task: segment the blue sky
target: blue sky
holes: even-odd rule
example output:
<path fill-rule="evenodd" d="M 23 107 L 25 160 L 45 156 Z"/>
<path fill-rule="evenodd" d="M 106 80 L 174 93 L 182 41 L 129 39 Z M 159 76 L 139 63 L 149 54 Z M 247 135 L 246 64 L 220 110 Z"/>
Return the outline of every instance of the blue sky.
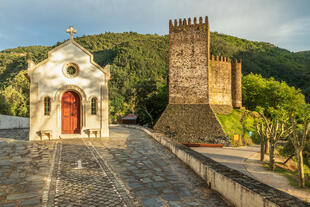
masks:
<path fill-rule="evenodd" d="M 310 0 L 0 0 L 0 50 L 21 46 L 40 45 L 53 45 L 68 38 L 65 29 L 72 24 L 77 30 L 77 36 L 103 33 L 107 31 L 112 32 L 123 32 L 132 31 L 140 33 L 163 34 L 168 34 L 168 19 L 209 16 L 211 30 L 251 40 L 269 42 L 291 51 L 310 50 Z"/>

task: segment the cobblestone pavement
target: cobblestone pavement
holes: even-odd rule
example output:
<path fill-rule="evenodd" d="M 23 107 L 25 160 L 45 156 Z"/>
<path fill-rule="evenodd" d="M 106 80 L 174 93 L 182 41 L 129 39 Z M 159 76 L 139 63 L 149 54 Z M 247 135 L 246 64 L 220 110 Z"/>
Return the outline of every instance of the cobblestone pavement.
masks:
<path fill-rule="evenodd" d="M 143 206 L 149 207 L 164 206 L 228 206 L 217 193 L 212 191 L 207 188 L 204 181 L 199 177 L 181 161 L 170 152 L 145 133 L 139 130 L 120 127 L 112 127 L 110 131 L 110 138 L 98 139 L 93 139 L 92 143 L 101 156 L 119 176 L 127 186 L 130 191 L 142 202 Z"/>
<path fill-rule="evenodd" d="M 34 142 L 18 141 L 11 139 L 4 139 L 0 138 L 0 207 L 31 206 L 41 206 L 41 202 L 43 193 L 46 189 L 45 188 L 50 167 L 52 162 L 54 143 L 50 142 L 49 143 L 43 142 Z"/>
<path fill-rule="evenodd" d="M 74 140 L 69 140 L 63 141 L 60 150 L 56 176 L 56 188 L 54 198 L 50 195 L 50 200 L 55 200 L 48 206 L 62 206 L 66 207 L 71 206 L 100 206 L 111 207 L 134 206 L 132 199 L 127 190 L 122 184 L 120 180 L 116 177 L 112 173 L 105 164 L 96 151 L 87 140 L 76 139 Z M 79 160 L 81 164 L 78 164 Z"/>

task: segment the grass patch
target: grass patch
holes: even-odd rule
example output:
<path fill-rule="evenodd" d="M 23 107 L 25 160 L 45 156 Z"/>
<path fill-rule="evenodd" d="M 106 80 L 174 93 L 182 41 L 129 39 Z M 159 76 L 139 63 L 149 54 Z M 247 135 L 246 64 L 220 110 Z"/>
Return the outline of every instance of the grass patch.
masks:
<path fill-rule="evenodd" d="M 225 132 L 228 136 L 230 139 L 231 143 L 233 143 L 233 136 L 236 134 L 242 135 L 242 126 L 240 122 L 240 120 L 242 116 L 242 112 L 239 111 L 241 110 L 235 109 L 231 113 L 226 115 L 222 115 L 218 114 L 217 116 Z M 254 118 L 250 115 L 248 115 L 245 120 L 245 126 L 246 130 L 245 137 L 245 141 L 247 145 L 251 145 L 254 143 L 256 144 L 260 142 L 257 138 L 256 133 L 254 133 L 256 130 L 254 122 Z M 253 132 L 252 136 L 248 135 L 251 130 Z"/>

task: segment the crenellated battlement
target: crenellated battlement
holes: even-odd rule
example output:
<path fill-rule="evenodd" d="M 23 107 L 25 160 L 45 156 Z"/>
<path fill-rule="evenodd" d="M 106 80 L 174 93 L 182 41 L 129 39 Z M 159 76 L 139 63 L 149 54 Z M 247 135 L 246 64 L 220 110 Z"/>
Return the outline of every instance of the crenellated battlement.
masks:
<path fill-rule="evenodd" d="M 233 59 L 228 58 L 230 57 L 218 56 L 214 56 L 212 55 L 210 59 L 212 61 L 223 62 L 228 63 L 232 63 L 236 64 L 237 63 L 241 64 L 242 63 L 241 60 Z"/>
<path fill-rule="evenodd" d="M 182 31 L 187 28 L 195 29 L 204 30 L 208 29 L 209 27 L 208 17 L 206 15 L 203 22 L 203 18 L 201 16 L 197 21 L 197 18 L 195 17 L 192 22 L 191 18 L 185 19 L 187 18 L 181 19 L 181 18 L 177 20 L 177 19 L 174 20 L 174 24 L 172 20 L 169 20 L 169 32 L 173 32 Z"/>
<path fill-rule="evenodd" d="M 227 57 L 219 56 L 213 56 L 212 54 L 211 59 L 211 61 L 225 62 L 229 63 L 227 62 L 231 62 L 231 59 Z"/>
<path fill-rule="evenodd" d="M 237 64 L 242 64 L 242 60 L 235 59 L 231 61 L 232 63 Z"/>

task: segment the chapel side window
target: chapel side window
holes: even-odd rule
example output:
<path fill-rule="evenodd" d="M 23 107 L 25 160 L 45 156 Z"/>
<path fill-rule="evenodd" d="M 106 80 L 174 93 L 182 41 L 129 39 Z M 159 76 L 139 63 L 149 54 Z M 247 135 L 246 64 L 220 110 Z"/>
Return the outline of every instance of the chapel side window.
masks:
<path fill-rule="evenodd" d="M 92 115 L 96 115 L 97 111 L 97 98 L 92 98 L 91 101 L 91 113 Z"/>
<path fill-rule="evenodd" d="M 51 102 L 50 97 L 45 97 L 44 100 L 44 115 L 50 115 L 51 106 Z"/>

